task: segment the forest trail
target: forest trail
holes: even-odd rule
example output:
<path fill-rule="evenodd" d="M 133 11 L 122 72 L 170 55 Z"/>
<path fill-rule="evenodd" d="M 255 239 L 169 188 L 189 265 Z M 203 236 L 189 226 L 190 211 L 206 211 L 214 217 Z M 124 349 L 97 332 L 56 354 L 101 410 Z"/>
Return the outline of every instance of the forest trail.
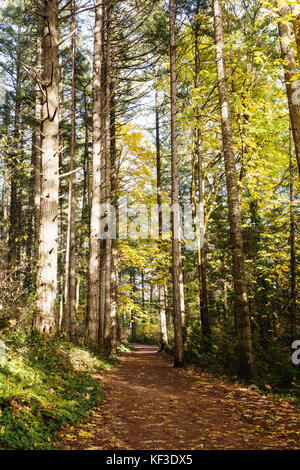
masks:
<path fill-rule="evenodd" d="M 240 385 L 224 381 L 192 367 L 177 369 L 173 367 L 173 359 L 165 353 L 157 353 L 158 347 L 134 344 L 135 351 L 123 354 L 121 363 L 109 371 L 98 377 L 103 386 L 104 396 L 101 406 L 95 407 L 89 420 L 77 427 L 65 427 L 60 434 L 63 442 L 59 448 L 77 450 L 89 449 L 94 450 L 148 450 L 247 449 L 300 449 L 300 409 L 284 401 L 280 401 Z"/>

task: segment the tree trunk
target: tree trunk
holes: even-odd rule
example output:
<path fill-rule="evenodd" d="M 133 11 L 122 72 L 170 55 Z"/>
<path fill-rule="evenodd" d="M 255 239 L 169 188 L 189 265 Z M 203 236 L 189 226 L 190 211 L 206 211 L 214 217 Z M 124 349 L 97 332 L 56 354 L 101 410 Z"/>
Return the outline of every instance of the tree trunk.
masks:
<path fill-rule="evenodd" d="M 59 240 L 60 242 L 58 246 L 62 254 L 58 258 L 58 287 L 59 305 L 58 326 L 58 330 L 62 332 L 62 325 L 64 305 L 64 283 L 65 285 L 64 268 L 65 256 L 63 255 L 64 251 L 64 245 L 63 240 L 64 236 L 63 205 L 63 195 L 64 189 L 62 183 L 61 178 L 59 178 L 59 190 L 58 188 L 59 196 L 58 208 L 59 218 L 58 226 L 59 228 Z M 59 146 L 61 150 L 59 154 L 59 170 L 61 173 L 63 158 L 63 154 L 64 150 L 62 133 L 60 131 L 59 138 Z M 64 103 L 64 91 L 63 74 L 63 70 L 64 69 L 60 68 L 60 80 L 59 89 L 60 99 L 60 103 Z M 60 105 L 59 114 L 59 123 L 62 119 L 62 108 Z"/>
<path fill-rule="evenodd" d="M 130 317 L 131 319 L 131 338 L 134 343 L 137 341 L 137 324 L 136 317 L 135 313 L 131 311 Z M 133 267 L 133 271 L 131 275 L 130 276 L 130 282 L 133 287 L 131 297 L 133 301 L 134 299 L 134 292 L 136 291 L 135 280 L 135 272 Z"/>
<path fill-rule="evenodd" d="M 161 244 L 162 236 L 162 221 L 161 202 L 162 204 L 161 195 L 161 164 L 160 141 L 160 129 L 159 114 L 158 91 L 156 86 L 155 106 L 156 122 L 156 156 L 157 178 L 157 194 L 158 216 L 159 240 Z M 168 347 L 168 337 L 166 316 L 165 301 L 165 289 L 162 283 L 162 279 L 160 279 L 159 286 L 159 305 L 160 327 L 161 336 L 160 347 L 160 351 L 165 351 Z"/>
<path fill-rule="evenodd" d="M 290 158 L 289 162 L 290 180 L 290 273 L 291 277 L 290 284 L 290 307 L 291 327 L 292 335 L 293 339 L 296 339 L 296 335 L 297 317 L 296 312 L 297 308 L 296 287 L 296 234 L 295 211 L 295 205 L 294 182 L 294 174 L 293 153 L 292 136 L 292 132 L 290 128 Z"/>
<path fill-rule="evenodd" d="M 300 9 L 299 5 L 295 5 L 293 9 L 293 24 L 295 37 L 297 48 L 298 56 L 298 61 L 300 66 Z"/>
<path fill-rule="evenodd" d="M 89 137 L 88 114 L 87 98 L 86 89 L 86 85 L 84 88 L 84 131 L 85 135 L 84 140 L 84 180 L 83 185 L 82 208 L 82 219 L 85 220 L 85 211 L 87 206 L 89 207 L 90 200 L 89 197 L 89 141 Z"/>
<path fill-rule="evenodd" d="M 174 336 L 175 348 L 175 356 L 174 367 L 182 367 L 184 363 L 184 359 L 183 355 L 184 347 L 185 312 L 184 297 L 182 264 L 181 241 L 181 227 L 179 201 L 178 157 L 177 140 L 177 107 L 176 64 L 175 20 L 174 0 L 169 0 L 170 45 L 170 64 L 171 98 L 171 157 L 172 191 L 172 203 L 173 207 L 172 216 L 172 267 L 173 289 Z"/>
<path fill-rule="evenodd" d="M 2 187 L 2 216 L 3 216 L 1 225 L 2 227 L 3 259 L 7 262 L 8 258 L 6 249 L 7 250 L 9 243 L 9 178 L 10 174 L 9 170 L 9 166 L 5 155 L 3 155 L 3 164 Z M 3 108 L 3 120 L 5 124 L 5 131 L 8 135 L 9 118 L 8 95 L 6 94 L 5 100 L 5 104 Z"/>
<path fill-rule="evenodd" d="M 203 161 L 201 149 L 201 131 L 200 127 L 201 123 L 200 113 L 200 109 L 199 105 L 196 105 L 196 120 L 197 126 L 195 131 L 196 137 L 195 143 L 196 157 L 198 172 L 199 204 L 200 211 L 199 216 L 198 250 L 197 256 L 198 266 L 198 272 L 200 295 L 201 326 L 203 335 L 209 340 L 211 335 L 208 307 L 206 272 L 205 234 L 205 205 L 204 190 L 203 167 Z M 200 57 L 199 52 L 199 21 L 197 17 L 196 21 L 195 36 L 195 89 L 199 88 Z M 199 2 L 198 0 L 196 14 L 199 15 Z"/>
<path fill-rule="evenodd" d="M 105 248 L 105 321 L 104 344 L 107 353 L 111 353 L 111 326 L 112 322 L 111 299 L 111 284 L 112 270 L 111 262 L 112 258 L 111 253 L 112 247 L 112 243 L 110 231 L 111 217 L 112 216 L 110 207 L 111 201 L 111 163 L 110 140 L 110 73 L 111 61 L 110 38 L 110 5 L 107 5 L 106 10 L 106 30 L 105 53 L 105 79 L 104 84 L 105 88 L 104 93 L 105 91 L 105 196 L 106 212 L 109 226 L 106 233 Z"/>
<path fill-rule="evenodd" d="M 88 114 L 88 110 L 87 95 L 86 86 L 84 86 L 84 91 L 83 95 L 84 103 L 84 131 L 85 135 L 84 140 L 84 180 L 83 185 L 82 208 L 81 218 L 83 226 L 86 226 L 86 221 L 90 219 L 90 188 L 90 167 L 89 144 L 89 133 Z M 87 297 L 87 289 L 88 269 L 84 264 L 83 269 L 83 300 L 85 301 Z M 85 239 L 85 231 L 83 230 L 81 243 L 84 248 L 86 244 Z"/>
<path fill-rule="evenodd" d="M 71 45 L 72 53 L 72 106 L 71 129 L 70 163 L 69 190 L 68 217 L 67 240 L 66 247 L 65 270 L 65 303 L 63 327 L 69 339 L 74 339 L 76 332 L 75 297 L 76 293 L 76 287 L 75 266 L 76 262 L 75 241 L 75 232 L 76 200 L 75 183 L 76 175 L 74 171 L 76 164 L 76 102 L 77 98 L 76 89 L 76 72 L 75 68 L 76 48 L 76 32 L 75 1 L 73 0 L 71 7 L 71 14 L 72 20 L 71 27 L 73 32 Z"/>
<path fill-rule="evenodd" d="M 117 314 L 118 315 L 117 311 L 118 301 L 118 251 L 117 240 L 112 240 L 111 263 L 111 352 L 116 354 L 118 338 L 117 332 L 118 322 Z"/>
<path fill-rule="evenodd" d="M 20 206 L 21 202 L 18 196 L 18 192 L 20 175 L 18 170 L 21 153 L 20 138 L 20 121 L 21 99 L 21 59 L 20 40 L 21 30 L 19 25 L 17 33 L 18 37 L 18 41 L 16 55 L 16 74 L 15 97 L 14 122 L 14 142 L 13 146 L 14 154 L 11 165 L 11 180 L 10 203 L 10 217 L 9 240 L 9 258 L 10 262 L 20 264 L 19 246 L 17 241 L 20 229 L 20 214 L 21 210 Z"/>
<path fill-rule="evenodd" d="M 111 352 L 116 354 L 118 339 L 118 313 L 117 309 L 118 303 L 118 219 L 116 216 L 116 238 L 112 240 L 111 257 Z M 110 81 L 110 146 L 111 168 L 111 202 L 117 213 L 118 197 L 118 175 L 117 160 L 116 137 L 115 108 L 114 86 L 112 81 Z"/>
<path fill-rule="evenodd" d="M 8 185 L 9 177 L 8 166 L 6 162 L 6 159 L 4 157 L 3 162 L 2 188 L 1 190 L 2 194 L 2 212 L 3 218 L 1 223 L 2 229 L 2 237 L 1 237 L 3 244 L 3 249 L 4 251 L 6 247 L 7 249 L 8 239 L 9 241 L 8 234 L 9 232 L 8 227 L 9 205 L 8 191 L 9 187 Z"/>
<path fill-rule="evenodd" d="M 229 102 L 228 87 L 226 78 L 224 51 L 223 17 L 221 4 L 221 0 L 214 0 L 214 18 L 216 53 L 216 59 L 221 119 L 222 134 L 226 179 L 228 203 L 231 238 L 233 263 L 234 296 L 235 302 L 235 310 L 237 322 L 237 328 L 239 355 L 239 372 L 241 376 L 247 380 L 251 379 L 254 371 L 253 366 L 251 334 L 250 316 L 246 284 L 246 279 L 240 209 L 235 160 Z"/>
<path fill-rule="evenodd" d="M 89 294 L 88 305 L 87 328 L 87 335 L 86 337 L 87 343 L 94 347 L 98 347 L 99 311 L 100 302 L 99 295 L 100 255 L 99 224 L 100 222 L 100 210 L 101 156 L 101 113 L 102 101 L 101 96 L 102 42 L 103 15 L 102 0 L 96 1 L 94 43 L 93 87 L 93 139 L 92 172 L 91 216 L 90 225 L 90 242 L 89 265 Z"/>
<path fill-rule="evenodd" d="M 300 83 L 298 79 L 296 79 L 298 75 L 294 54 L 291 46 L 292 38 L 289 24 L 286 19 L 289 13 L 288 4 L 284 4 L 279 10 L 279 14 L 283 21 L 278 21 L 278 28 L 280 40 L 282 56 L 284 63 L 284 77 L 286 86 L 289 110 L 291 126 L 292 126 L 292 131 L 295 147 L 296 157 L 299 175 L 300 178 Z"/>
<path fill-rule="evenodd" d="M 57 0 L 44 0 L 44 64 L 43 85 L 45 99 L 43 105 L 42 138 L 42 174 L 39 241 L 39 256 L 37 268 L 36 315 L 34 326 L 34 331 L 45 336 L 53 336 L 56 332 L 56 302 L 57 280 L 57 249 L 58 227 L 58 199 L 59 177 L 59 83 L 58 36 L 58 7 Z"/>
<path fill-rule="evenodd" d="M 101 144 L 101 172 L 100 195 L 100 199 L 102 208 L 106 201 L 106 191 L 107 151 L 106 120 L 106 47 L 105 34 L 106 14 L 105 3 L 103 3 L 103 16 L 102 39 L 102 59 L 101 82 L 101 98 L 102 102 L 100 122 L 101 122 L 101 136 L 100 140 Z M 105 308 L 106 304 L 106 295 L 105 291 L 106 287 L 106 268 L 107 264 L 106 253 L 107 253 L 106 246 L 106 239 L 101 239 L 100 246 L 100 290 L 100 310 L 99 333 L 99 344 L 102 349 L 106 348 L 106 337 L 108 333 L 108 325 L 106 321 L 106 312 Z"/>
<path fill-rule="evenodd" d="M 32 257 L 33 237 L 34 212 L 32 208 L 34 207 L 34 172 L 31 172 L 30 177 L 30 189 L 28 197 L 28 205 L 29 211 L 27 217 L 27 226 L 26 231 L 27 229 L 26 250 L 26 271 L 25 278 L 24 287 L 29 288 L 31 283 L 33 267 L 34 266 Z M 31 160 L 31 165 L 33 169 L 35 162 L 34 147 L 34 131 L 32 135 Z"/>
<path fill-rule="evenodd" d="M 43 48 L 42 44 L 43 24 L 43 20 L 38 10 L 37 21 L 37 32 L 36 55 L 36 69 L 38 76 L 35 88 L 35 116 L 33 142 L 34 177 L 34 228 L 35 236 L 34 255 L 34 259 L 38 260 L 39 241 L 40 219 L 41 191 L 41 131 L 42 109 L 42 104 L 41 85 L 38 78 L 41 76 L 43 69 Z M 39 0 L 38 8 L 42 7 Z"/>
<path fill-rule="evenodd" d="M 145 308 L 145 285 L 144 272 L 142 269 L 141 275 L 141 279 L 142 295 L 141 293 L 142 299 L 142 307 Z"/>

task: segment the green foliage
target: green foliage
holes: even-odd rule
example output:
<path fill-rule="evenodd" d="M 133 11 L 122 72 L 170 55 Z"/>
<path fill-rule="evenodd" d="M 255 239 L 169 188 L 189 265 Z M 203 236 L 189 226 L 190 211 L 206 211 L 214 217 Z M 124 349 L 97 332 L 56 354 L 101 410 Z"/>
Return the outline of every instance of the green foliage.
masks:
<path fill-rule="evenodd" d="M 254 329 L 253 338 L 253 350 L 256 367 L 253 384 L 265 392 L 283 396 L 299 402 L 300 398 L 300 389 L 299 382 L 300 374 L 299 367 L 292 364 L 291 357 L 291 349 L 275 339 L 267 341 L 263 341 L 258 330 Z M 186 360 L 214 373 L 219 375 L 223 375 L 235 380 L 237 379 L 236 372 L 238 369 L 236 348 L 237 346 L 233 323 L 228 318 L 219 329 L 213 328 L 212 333 L 212 347 L 209 349 L 202 334 L 200 323 L 196 321 L 190 324 L 188 330 L 188 349 L 186 352 Z"/>
<path fill-rule="evenodd" d="M 84 349 L 58 339 L 52 341 L 44 342 L 36 338 L 29 338 L 18 332 L 14 332 L 6 335 L 1 334 L 1 340 L 5 342 L 7 349 L 6 362 L 0 366 L 0 449 L 52 449 L 55 445 L 55 438 L 61 426 L 68 424 L 74 424 L 84 417 L 92 406 L 101 400 L 101 388 L 98 382 L 91 374 L 112 366 L 118 359 L 110 360 L 99 357 Z"/>
<path fill-rule="evenodd" d="M 221 374 L 225 373 L 230 376 L 234 376 L 237 370 L 236 338 L 234 334 L 232 322 L 228 320 L 223 324 L 222 329 L 216 328 L 212 328 L 212 334 L 211 347 L 207 342 L 206 338 L 202 334 L 200 322 L 199 321 L 195 321 L 188 326 L 188 349 L 186 353 L 186 359 L 198 365 L 203 368 L 212 370 L 216 373 Z"/>
<path fill-rule="evenodd" d="M 160 330 L 159 326 L 157 322 L 155 323 L 142 322 L 137 325 L 136 329 L 135 342 L 144 344 L 148 344 L 155 345 L 160 343 Z"/>
<path fill-rule="evenodd" d="M 260 388 L 271 391 L 275 393 L 285 393 L 289 394 L 300 401 L 300 394 L 299 377 L 300 379 L 299 367 L 292 364 L 291 357 L 292 351 L 290 347 L 287 347 L 278 341 L 270 341 L 266 343 L 257 342 L 255 337 L 254 340 L 254 353 L 256 364 L 256 383 Z"/>
<path fill-rule="evenodd" d="M 119 353 L 126 352 L 134 350 L 134 348 L 127 343 L 123 342 L 118 345 L 117 350 Z"/>

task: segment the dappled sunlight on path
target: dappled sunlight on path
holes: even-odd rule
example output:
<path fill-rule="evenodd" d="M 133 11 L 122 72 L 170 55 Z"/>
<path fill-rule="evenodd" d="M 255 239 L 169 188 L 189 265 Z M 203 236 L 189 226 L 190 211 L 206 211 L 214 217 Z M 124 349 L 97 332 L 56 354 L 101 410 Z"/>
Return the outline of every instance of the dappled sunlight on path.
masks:
<path fill-rule="evenodd" d="M 300 410 L 286 402 L 273 399 L 243 386 L 220 380 L 193 367 L 178 369 L 174 368 L 172 358 L 165 353 L 158 353 L 158 347 L 134 344 L 135 350 L 123 354 L 121 364 L 99 376 L 104 388 L 104 399 L 100 406 L 96 407 L 88 421 L 77 428 L 65 428 L 61 433 L 64 443 L 62 448 L 107 450 L 116 449 L 139 450 L 148 449 L 185 450 L 203 449 L 300 449 Z"/>

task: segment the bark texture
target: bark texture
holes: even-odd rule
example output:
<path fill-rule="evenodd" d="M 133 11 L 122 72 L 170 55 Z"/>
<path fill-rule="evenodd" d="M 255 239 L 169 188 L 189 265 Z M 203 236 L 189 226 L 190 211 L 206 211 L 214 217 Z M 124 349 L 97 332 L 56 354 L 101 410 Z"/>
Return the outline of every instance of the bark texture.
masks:
<path fill-rule="evenodd" d="M 161 194 L 161 163 L 160 140 L 160 131 L 159 112 L 158 93 L 156 88 L 155 106 L 156 114 L 156 156 L 157 178 L 157 194 L 158 216 L 159 242 L 161 242 L 162 238 L 162 218 L 161 205 L 162 201 Z M 159 286 L 159 310 L 160 322 L 161 338 L 160 351 L 165 351 L 168 347 L 168 337 L 166 316 L 165 299 L 165 287 L 160 281 Z"/>
<path fill-rule="evenodd" d="M 93 75 L 93 115 L 92 172 L 91 205 L 90 232 L 89 274 L 89 292 L 88 305 L 87 328 L 87 335 L 86 339 L 88 344 L 94 347 L 98 346 L 99 315 L 100 313 L 99 283 L 100 269 L 100 241 L 99 237 L 100 211 L 100 194 L 101 172 L 101 90 L 102 48 L 103 12 L 102 4 L 102 0 L 97 0 L 95 8 L 94 52 Z"/>
<path fill-rule="evenodd" d="M 76 257 L 75 235 L 76 199 L 75 185 L 76 175 L 74 171 L 76 164 L 76 104 L 77 100 L 76 85 L 76 72 L 75 68 L 76 48 L 76 29 L 75 2 L 73 0 L 71 5 L 72 29 L 72 38 L 71 42 L 72 56 L 72 106 L 71 129 L 70 161 L 69 192 L 68 215 L 67 240 L 66 248 L 65 271 L 65 299 L 64 320 L 63 324 L 64 330 L 70 339 L 74 339 L 76 334 L 76 320 L 75 307 L 76 285 L 76 275 L 75 271 Z"/>
<path fill-rule="evenodd" d="M 196 229 L 198 244 L 197 260 L 198 262 L 198 274 L 200 294 L 200 308 L 202 333 L 208 340 L 211 335 L 208 307 L 208 302 L 206 274 L 206 263 L 205 240 L 205 204 L 204 187 L 203 164 L 203 158 L 201 150 L 201 143 L 202 139 L 201 132 L 201 126 L 200 107 L 198 104 L 195 109 L 196 115 L 196 121 L 197 125 L 195 131 L 195 149 L 198 174 L 199 204 L 199 223 L 197 220 L 197 213 L 196 216 L 196 222 L 198 230 Z M 195 88 L 198 89 L 200 85 L 200 64 L 199 41 L 199 32 L 200 24 L 197 16 L 195 27 Z M 199 15 L 200 4 L 199 0 L 197 2 L 196 14 Z"/>
<path fill-rule="evenodd" d="M 178 155 L 177 140 L 177 102 L 176 69 L 176 51 L 175 28 L 175 15 L 174 0 L 169 0 L 170 47 L 170 62 L 171 96 L 171 153 L 172 203 L 173 207 L 172 220 L 172 269 L 173 291 L 174 336 L 175 348 L 175 356 L 174 367 L 182 367 L 184 363 L 184 342 L 185 312 L 182 262 L 181 241 L 181 227 L 179 201 Z"/>
<path fill-rule="evenodd" d="M 34 258 L 37 261 L 38 256 L 40 221 L 41 188 L 41 130 L 42 110 L 42 106 L 41 83 L 40 79 L 43 69 L 43 49 L 42 45 L 43 23 L 43 19 L 38 13 L 37 18 L 38 21 L 37 26 L 36 57 L 36 65 L 37 81 L 35 87 L 35 118 L 33 134 L 33 153 L 34 175 L 34 227 L 35 235 Z M 39 9 L 41 7 L 40 0 L 38 4 Z"/>
<path fill-rule="evenodd" d="M 118 312 L 117 308 L 118 304 L 118 219 L 116 216 L 116 231 L 117 229 L 116 238 L 112 240 L 111 255 L 111 330 L 111 352 L 115 353 L 117 348 L 118 338 Z M 110 84 L 110 146 L 111 168 L 111 203 L 117 214 L 118 196 L 118 169 L 117 160 L 116 137 L 116 127 L 115 104 L 114 85 L 111 79 Z"/>
<path fill-rule="evenodd" d="M 228 89 L 225 66 L 224 51 L 223 17 L 221 0 L 214 0 L 214 19 L 216 54 L 216 62 L 218 78 L 219 101 L 220 105 L 223 149 L 225 164 L 226 181 L 231 239 L 233 263 L 234 296 L 237 332 L 238 340 L 240 375 L 249 381 L 254 373 L 253 366 L 251 333 L 250 316 L 247 292 L 243 242 L 240 210 L 234 150 Z"/>
<path fill-rule="evenodd" d="M 297 298 L 296 279 L 297 275 L 296 252 L 296 232 L 295 209 L 295 193 L 294 170 L 294 160 L 292 140 L 292 133 L 290 128 L 290 158 L 289 162 L 290 182 L 290 306 L 291 328 L 292 335 L 293 339 L 296 339 L 297 328 Z"/>
<path fill-rule="evenodd" d="M 42 174 L 40 220 L 39 245 L 39 254 L 37 270 L 36 315 L 34 326 L 34 330 L 41 335 L 52 336 L 56 333 L 56 302 L 57 280 L 57 249 L 58 227 L 58 204 L 59 170 L 59 80 L 58 37 L 58 5 L 57 0 L 44 0 L 44 61 L 43 88 L 45 99 L 43 105 L 42 138 Z"/>
<path fill-rule="evenodd" d="M 286 19 L 289 13 L 289 9 L 287 4 L 285 4 L 279 8 L 279 14 L 283 21 L 278 21 L 278 28 L 280 40 L 283 63 L 284 71 L 284 76 L 286 87 L 288 102 L 290 118 L 295 149 L 299 175 L 300 178 L 300 84 L 299 79 L 295 79 L 298 75 L 295 59 L 292 46 L 292 39 L 290 27 Z"/>
<path fill-rule="evenodd" d="M 298 5 L 293 8 L 293 24 L 295 37 L 297 48 L 298 58 L 299 66 L 300 64 L 300 6 Z"/>

